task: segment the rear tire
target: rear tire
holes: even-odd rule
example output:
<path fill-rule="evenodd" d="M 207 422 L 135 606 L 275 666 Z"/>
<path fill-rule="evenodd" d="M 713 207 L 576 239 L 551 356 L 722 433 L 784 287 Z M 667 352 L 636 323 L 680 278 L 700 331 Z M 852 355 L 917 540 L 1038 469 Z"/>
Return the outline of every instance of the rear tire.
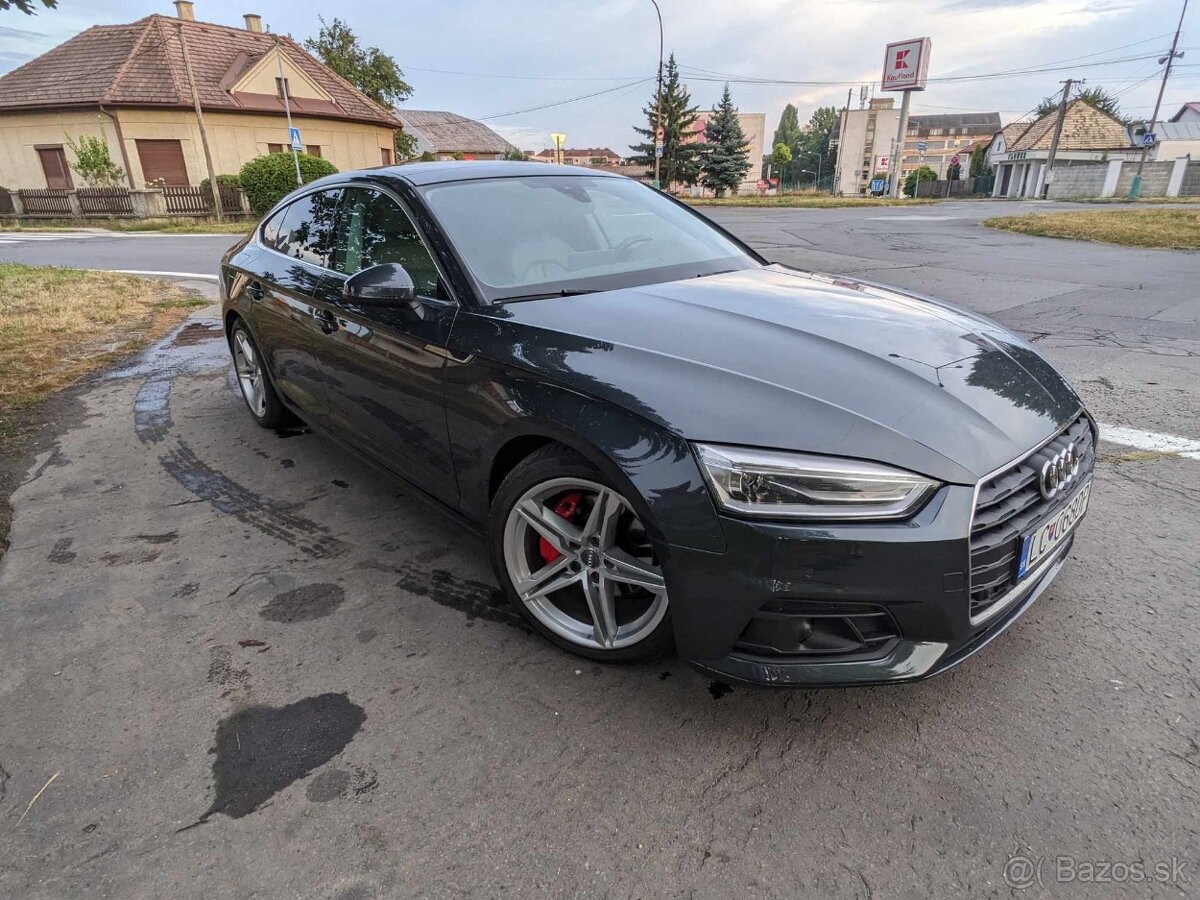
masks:
<path fill-rule="evenodd" d="M 494 569 L 506 596 L 536 631 L 561 648 L 588 659 L 616 662 L 644 661 L 659 658 L 672 649 L 673 637 L 666 589 L 661 568 L 642 521 L 634 506 L 601 471 L 573 450 L 551 443 L 522 460 L 505 478 L 492 501 L 488 537 Z"/>
<path fill-rule="evenodd" d="M 276 429 L 293 422 L 295 418 L 283 404 L 276 392 L 258 346 L 244 322 L 238 318 L 230 329 L 229 342 L 239 387 L 248 410 L 256 422 L 264 428 Z"/>

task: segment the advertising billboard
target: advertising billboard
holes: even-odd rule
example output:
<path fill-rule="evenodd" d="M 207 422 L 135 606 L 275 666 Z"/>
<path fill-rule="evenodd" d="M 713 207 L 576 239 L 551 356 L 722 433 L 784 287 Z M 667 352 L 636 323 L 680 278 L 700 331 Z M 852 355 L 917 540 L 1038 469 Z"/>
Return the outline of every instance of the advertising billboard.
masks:
<path fill-rule="evenodd" d="M 931 43 L 928 37 L 891 43 L 886 46 L 885 58 L 881 89 L 885 91 L 925 90 Z"/>

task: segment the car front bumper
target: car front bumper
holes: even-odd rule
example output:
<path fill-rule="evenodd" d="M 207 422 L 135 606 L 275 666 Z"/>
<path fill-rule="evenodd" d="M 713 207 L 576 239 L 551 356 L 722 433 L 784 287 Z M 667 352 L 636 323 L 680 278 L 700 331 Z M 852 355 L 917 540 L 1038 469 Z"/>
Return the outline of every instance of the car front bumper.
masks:
<path fill-rule="evenodd" d="M 1073 543 L 1073 537 L 1021 582 L 980 621 L 972 622 L 969 610 L 970 552 L 969 539 L 974 496 L 972 487 L 947 485 L 914 519 L 898 523 L 823 525 L 780 525 L 721 517 L 727 548 L 720 554 L 673 548 L 665 565 L 678 650 L 696 668 L 721 680 L 770 686 L 831 687 L 921 680 L 950 668 L 990 643 L 1035 602 L 1059 573 Z M 763 610 L 803 610 L 797 616 L 845 613 L 852 622 L 858 614 L 886 622 L 893 633 L 855 652 L 814 654 L 767 651 L 746 647 L 747 634 Z"/>

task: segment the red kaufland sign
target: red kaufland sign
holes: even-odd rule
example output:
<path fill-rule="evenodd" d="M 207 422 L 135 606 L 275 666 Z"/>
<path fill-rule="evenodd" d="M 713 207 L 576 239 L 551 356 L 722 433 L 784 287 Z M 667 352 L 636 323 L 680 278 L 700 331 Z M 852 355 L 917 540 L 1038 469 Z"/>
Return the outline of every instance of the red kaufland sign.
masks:
<path fill-rule="evenodd" d="M 929 61 L 931 43 L 929 38 L 921 38 L 887 44 L 881 89 L 887 91 L 924 90 L 925 86 Z"/>

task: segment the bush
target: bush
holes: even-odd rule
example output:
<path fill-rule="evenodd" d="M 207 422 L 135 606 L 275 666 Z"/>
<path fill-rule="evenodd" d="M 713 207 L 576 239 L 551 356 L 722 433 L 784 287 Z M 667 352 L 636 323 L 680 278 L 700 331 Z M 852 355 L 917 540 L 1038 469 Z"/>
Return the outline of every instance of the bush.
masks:
<path fill-rule="evenodd" d="M 286 195 L 296 189 L 296 174 L 291 151 L 257 157 L 247 162 L 239 173 L 239 181 L 254 212 L 260 214 L 265 212 Z M 323 158 L 298 154 L 302 182 L 307 183 L 325 176 L 337 173 L 337 168 Z"/>
<path fill-rule="evenodd" d="M 937 173 L 933 169 L 926 165 L 922 165 L 907 176 L 903 185 L 904 191 L 909 197 L 915 197 L 915 193 L 919 174 L 919 182 L 926 183 L 938 180 Z"/>
<path fill-rule="evenodd" d="M 221 174 L 216 176 L 216 180 L 219 188 L 229 188 L 238 189 L 241 185 L 239 176 L 235 174 Z M 206 177 L 200 183 L 201 190 L 207 194 L 210 189 L 210 179 Z"/>

